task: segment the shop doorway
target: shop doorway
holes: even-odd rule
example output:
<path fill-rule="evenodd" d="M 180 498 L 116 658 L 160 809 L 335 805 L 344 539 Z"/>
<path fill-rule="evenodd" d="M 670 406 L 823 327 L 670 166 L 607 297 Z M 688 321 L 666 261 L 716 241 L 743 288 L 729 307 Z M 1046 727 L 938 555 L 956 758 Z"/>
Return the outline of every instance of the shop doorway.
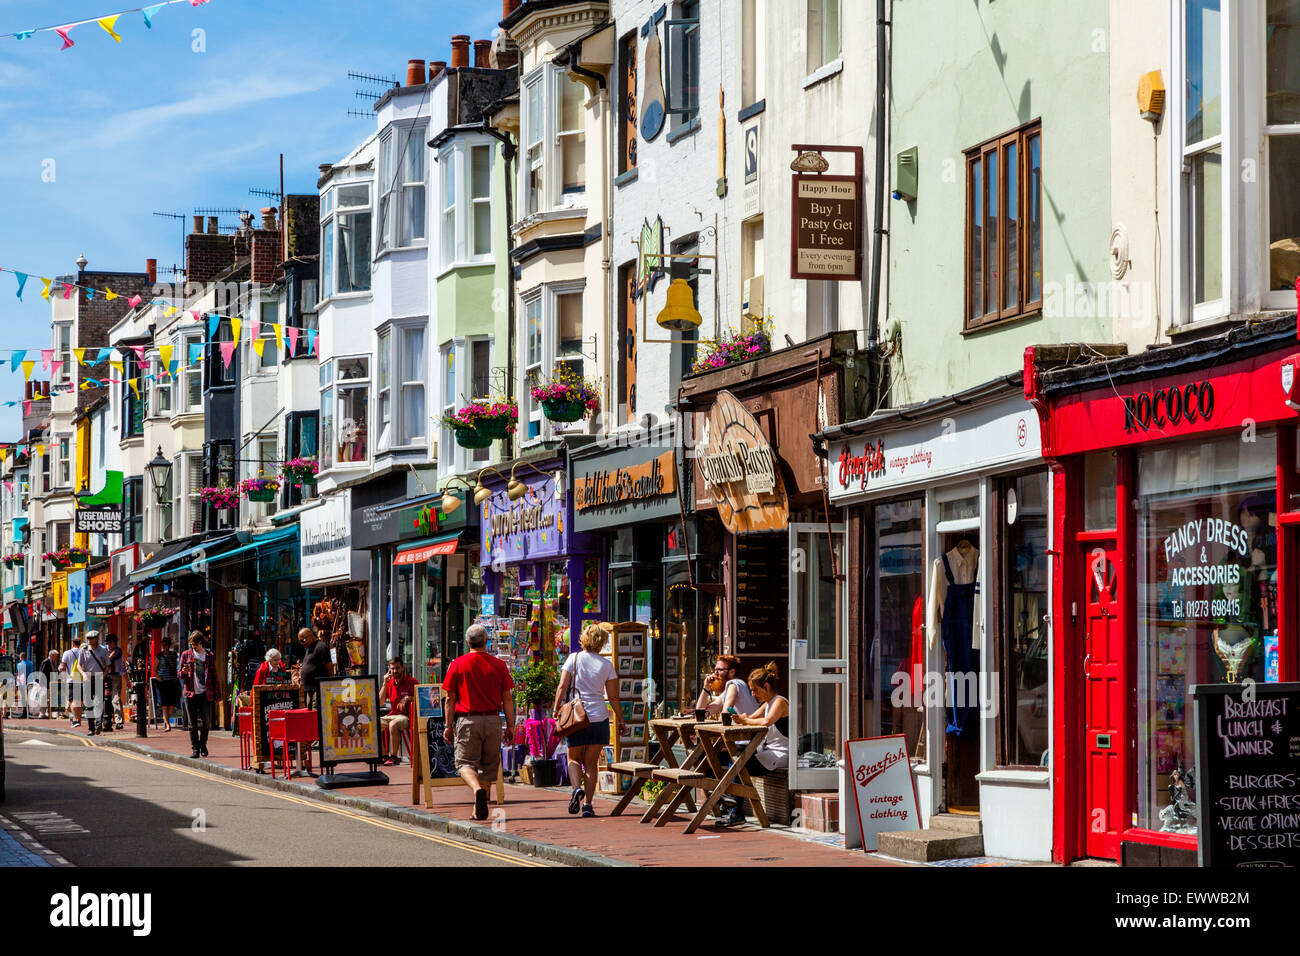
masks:
<path fill-rule="evenodd" d="M 1086 572 L 1083 647 L 1085 758 L 1085 853 L 1090 857 L 1118 860 L 1124 779 L 1122 769 L 1124 692 L 1121 663 L 1124 646 L 1115 539 L 1093 540 L 1082 545 L 1084 566 Z"/>
<path fill-rule="evenodd" d="M 837 761 L 846 732 L 847 656 L 846 646 L 847 594 L 844 577 L 845 525 L 816 524 L 791 524 L 789 528 L 789 694 L 791 755 L 788 786 L 793 790 L 835 790 L 839 777 Z"/>

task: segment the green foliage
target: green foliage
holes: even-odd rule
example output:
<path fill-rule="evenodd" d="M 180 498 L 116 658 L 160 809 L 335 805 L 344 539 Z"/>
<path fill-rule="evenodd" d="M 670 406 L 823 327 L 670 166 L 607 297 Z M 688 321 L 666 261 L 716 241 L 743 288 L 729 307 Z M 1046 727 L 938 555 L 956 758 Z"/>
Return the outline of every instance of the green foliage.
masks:
<path fill-rule="evenodd" d="M 546 662 L 535 662 L 524 667 L 516 668 L 512 674 L 515 685 L 514 692 L 516 707 L 522 709 L 530 707 L 548 706 L 553 703 L 560 681 L 560 671 L 554 664 Z"/>

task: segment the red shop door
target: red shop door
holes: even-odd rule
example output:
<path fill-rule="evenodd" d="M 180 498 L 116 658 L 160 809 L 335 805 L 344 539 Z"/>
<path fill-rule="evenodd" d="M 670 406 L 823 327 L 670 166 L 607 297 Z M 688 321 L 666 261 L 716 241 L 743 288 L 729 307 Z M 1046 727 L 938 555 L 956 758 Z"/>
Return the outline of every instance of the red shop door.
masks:
<path fill-rule="evenodd" d="M 1114 546 L 1113 542 L 1107 547 L 1090 547 L 1086 557 L 1086 594 L 1083 674 L 1085 683 L 1085 767 L 1086 856 L 1118 860 L 1122 809 L 1122 716 L 1125 698 L 1121 684 L 1121 656 L 1123 652 L 1122 618 L 1118 591 L 1120 578 L 1117 572 Z"/>

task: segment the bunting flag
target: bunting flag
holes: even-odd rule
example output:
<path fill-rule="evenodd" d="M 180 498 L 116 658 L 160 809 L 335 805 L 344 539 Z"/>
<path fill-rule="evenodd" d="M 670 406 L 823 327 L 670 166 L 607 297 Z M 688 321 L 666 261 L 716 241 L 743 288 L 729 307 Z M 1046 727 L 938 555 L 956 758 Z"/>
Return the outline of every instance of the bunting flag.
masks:
<path fill-rule="evenodd" d="M 70 298 L 74 288 L 72 284 L 64 282 L 60 283 L 64 288 L 64 293 L 63 298 L 66 300 Z"/>
<path fill-rule="evenodd" d="M 265 340 L 259 337 L 253 336 L 250 341 L 253 350 L 260 360 L 262 358 L 265 342 Z"/>
<path fill-rule="evenodd" d="M 39 443 L 35 445 L 35 450 L 38 457 L 43 455 L 45 451 L 47 446 L 43 443 Z"/>
<path fill-rule="evenodd" d="M 104 292 L 105 290 L 105 296 L 108 301 L 111 301 L 119 297 L 117 293 L 114 292 L 106 286 Z"/>
<path fill-rule="evenodd" d="M 160 364 L 163 368 L 167 368 L 171 363 L 171 357 L 174 347 L 169 344 L 164 345 L 160 345 L 158 349 L 160 358 Z"/>
<path fill-rule="evenodd" d="M 145 356 L 146 346 L 142 345 L 134 345 L 130 347 L 135 353 L 137 360 L 140 364 L 143 364 L 145 360 Z"/>
<path fill-rule="evenodd" d="M 236 344 L 235 340 L 225 341 L 220 343 L 220 350 L 224 367 L 229 368 L 234 352 Z"/>
<path fill-rule="evenodd" d="M 200 360 L 202 355 L 203 347 L 202 343 L 191 343 L 189 346 L 189 364 L 192 366 L 197 364 Z"/>
<path fill-rule="evenodd" d="M 128 305 L 133 309 L 137 307 L 142 300 L 141 296 L 137 295 L 132 295 L 128 300 Z"/>
<path fill-rule="evenodd" d="M 88 302 L 93 300 L 95 292 L 94 288 L 86 288 L 86 298 Z"/>
<path fill-rule="evenodd" d="M 231 319 L 232 337 L 233 343 L 238 343 L 240 336 L 240 332 L 242 320 L 239 316 L 232 316 Z"/>
<path fill-rule="evenodd" d="M 281 325 L 273 322 L 273 328 L 275 336 L 277 348 L 277 354 L 283 354 L 283 338 Z"/>
<path fill-rule="evenodd" d="M 35 366 L 35 362 L 31 360 L 23 360 L 21 363 L 26 381 L 30 381 L 32 372 Z"/>
<path fill-rule="evenodd" d="M 196 310 L 190 310 L 190 313 L 196 323 L 197 322 L 201 321 L 200 311 Z"/>
<path fill-rule="evenodd" d="M 10 361 L 11 363 L 11 371 L 15 371 L 18 369 L 26 355 L 26 350 L 16 350 L 12 352 Z"/>
<path fill-rule="evenodd" d="M 208 316 L 208 336 L 210 340 L 215 340 L 220 321 L 220 315 L 213 313 Z"/>
<path fill-rule="evenodd" d="M 49 349 L 41 349 L 40 352 L 41 356 L 42 368 L 46 370 L 50 370 L 50 365 L 54 350 L 51 348 Z"/>
<path fill-rule="evenodd" d="M 173 359 L 167 364 L 168 375 L 174 379 L 177 373 L 179 364 L 179 360 Z"/>
<path fill-rule="evenodd" d="M 259 337 L 261 324 L 260 320 L 250 318 L 249 323 L 250 343 L 258 339 Z"/>
<path fill-rule="evenodd" d="M 192 7 L 205 6 L 210 0 L 161 0 L 143 7 L 119 11 L 115 13 L 72 22 L 57 26 L 50 26 L 21 30 L 6 34 L 0 35 L 0 39 L 12 38 L 21 41 L 31 39 L 35 34 L 51 32 L 63 39 L 63 44 L 60 49 L 65 50 L 75 45 L 74 41 L 68 35 L 73 28 L 86 24 L 95 23 L 116 42 L 121 43 L 121 37 L 116 28 L 117 21 L 125 14 L 139 12 L 147 29 L 152 29 L 154 17 L 164 8 L 180 3 L 187 3 Z"/>
<path fill-rule="evenodd" d="M 78 364 L 78 365 L 85 366 L 85 354 L 88 349 L 82 348 L 75 348 L 72 350 Z"/>
<path fill-rule="evenodd" d="M 110 367 L 120 375 L 124 373 L 124 367 L 122 361 L 110 360 L 109 363 Z"/>
<path fill-rule="evenodd" d="M 0 464 L 6 462 L 8 454 L 8 450 L 6 446 L 0 445 Z"/>
<path fill-rule="evenodd" d="M 116 15 L 98 18 L 97 22 L 102 29 L 116 42 L 121 43 L 121 36 L 113 29 L 120 15 Z"/>
<path fill-rule="evenodd" d="M 308 339 L 308 349 L 312 352 L 319 358 L 320 354 L 319 349 L 319 344 L 318 331 L 314 329 L 307 329 Z"/>
<path fill-rule="evenodd" d="M 131 389 L 138 399 L 139 397 L 139 378 L 133 378 L 129 380 L 129 382 Z"/>
<path fill-rule="evenodd" d="M 75 45 L 73 40 L 69 37 L 68 33 L 76 24 L 69 24 L 59 27 L 53 28 L 53 32 L 59 35 L 63 40 L 63 44 L 60 49 L 65 50 Z"/>
<path fill-rule="evenodd" d="M 41 294 L 44 299 L 48 301 L 50 297 L 50 288 L 52 280 L 47 278 L 42 277 L 41 280 L 43 284 L 43 289 Z"/>
<path fill-rule="evenodd" d="M 98 365 L 102 364 L 110 359 L 112 355 L 112 348 L 101 348 L 98 352 L 96 360 L 94 364 Z"/>
<path fill-rule="evenodd" d="M 162 3 L 157 4 L 144 7 L 141 11 L 145 24 L 148 29 L 152 29 L 152 18 L 166 5 Z"/>
<path fill-rule="evenodd" d="M 165 311 L 164 317 L 169 318 L 177 313 L 178 309 L 174 306 L 168 306 Z"/>
<path fill-rule="evenodd" d="M 291 356 L 295 354 L 299 335 L 299 330 L 295 327 L 287 326 L 285 330 L 289 341 L 289 351 Z"/>
<path fill-rule="evenodd" d="M 52 374 L 57 375 L 64 363 L 64 359 L 60 359 L 52 361 L 51 366 Z"/>
<path fill-rule="evenodd" d="M 21 302 L 24 287 L 28 277 L 27 274 L 20 272 L 14 272 L 17 280 L 17 297 Z"/>

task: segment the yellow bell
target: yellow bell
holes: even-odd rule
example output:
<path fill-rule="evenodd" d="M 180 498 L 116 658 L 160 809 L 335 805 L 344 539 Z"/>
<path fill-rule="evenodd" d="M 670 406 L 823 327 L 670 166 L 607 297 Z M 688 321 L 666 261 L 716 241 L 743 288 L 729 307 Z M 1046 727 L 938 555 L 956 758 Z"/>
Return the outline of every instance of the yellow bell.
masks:
<path fill-rule="evenodd" d="M 698 328 L 702 323 L 702 316 L 694 307 L 693 292 L 685 279 L 674 278 L 667 291 L 665 308 L 658 314 L 657 323 L 661 328 L 681 332 L 689 332 Z"/>

